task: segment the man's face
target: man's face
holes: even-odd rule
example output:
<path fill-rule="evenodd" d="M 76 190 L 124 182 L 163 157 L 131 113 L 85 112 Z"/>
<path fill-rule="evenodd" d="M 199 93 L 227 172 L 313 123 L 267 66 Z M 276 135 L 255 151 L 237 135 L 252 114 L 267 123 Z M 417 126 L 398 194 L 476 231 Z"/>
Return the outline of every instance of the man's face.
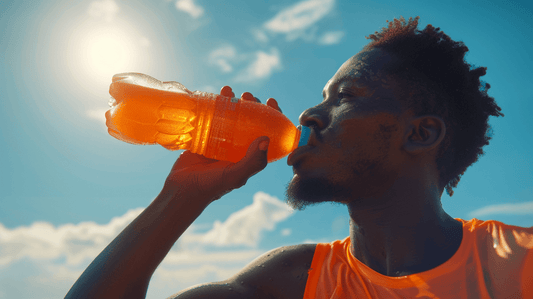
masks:
<path fill-rule="evenodd" d="M 346 203 L 356 200 L 367 201 L 376 198 L 390 186 L 397 176 L 402 160 L 401 150 L 403 133 L 405 123 L 402 105 L 397 100 L 392 90 L 393 79 L 387 77 L 383 67 L 396 58 L 381 50 L 376 49 L 366 52 L 361 52 L 345 62 L 327 83 L 323 91 L 323 101 L 317 105 L 304 111 L 300 117 L 300 124 L 313 127 L 307 150 L 294 156 L 290 161 L 293 167 L 294 175 L 287 187 L 287 201 L 293 208 L 300 209 L 312 204 L 327 201 Z"/>

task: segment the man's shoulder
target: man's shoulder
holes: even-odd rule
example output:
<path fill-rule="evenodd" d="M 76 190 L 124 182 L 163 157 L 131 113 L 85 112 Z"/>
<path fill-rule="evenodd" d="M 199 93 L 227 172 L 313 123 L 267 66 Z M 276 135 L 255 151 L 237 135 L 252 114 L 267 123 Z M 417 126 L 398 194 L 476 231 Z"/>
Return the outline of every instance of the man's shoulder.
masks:
<path fill-rule="evenodd" d="M 302 245 L 284 246 L 269 251 L 257 258 L 228 280 L 212 283 L 206 283 L 188 288 L 170 297 L 172 298 L 247 298 L 264 299 L 269 298 L 286 299 L 303 298 L 307 280 L 307 272 L 311 265 L 315 250 L 316 244 L 300 244 Z"/>
<path fill-rule="evenodd" d="M 462 222 L 464 227 L 468 230 L 472 231 L 479 230 L 486 230 L 487 232 L 491 232 L 494 230 L 502 229 L 505 230 L 513 230 L 518 231 L 533 232 L 533 227 L 524 227 L 510 224 L 506 223 L 496 220 L 482 220 L 475 218 L 468 220 L 461 219 L 459 218 L 455 218 Z"/>
<path fill-rule="evenodd" d="M 507 261 L 509 255 L 513 255 L 515 260 L 526 258 L 529 252 L 533 252 L 533 227 L 524 227 L 507 224 L 496 220 L 479 220 L 474 218 L 464 224 L 467 235 L 466 243 L 477 243 L 477 246 L 464 246 L 481 252 L 480 254 L 494 256 L 482 260 L 487 262 L 499 260 L 499 257 Z"/>
<path fill-rule="evenodd" d="M 314 255 L 315 249 L 317 244 L 300 244 L 296 245 L 284 246 L 273 249 L 268 252 L 257 258 L 258 261 L 264 260 L 269 262 L 273 266 L 279 266 L 282 268 L 297 266 L 301 264 L 306 264 L 311 261 Z M 305 267 L 310 267 L 310 264 Z"/>
<path fill-rule="evenodd" d="M 283 246 L 269 251 L 257 258 L 249 264 L 237 275 L 233 278 L 236 283 L 243 283 L 255 289 L 261 289 L 268 292 L 274 298 L 303 298 L 304 293 L 307 280 L 308 271 L 311 265 L 315 250 L 317 244 L 298 244 L 300 245 Z"/>

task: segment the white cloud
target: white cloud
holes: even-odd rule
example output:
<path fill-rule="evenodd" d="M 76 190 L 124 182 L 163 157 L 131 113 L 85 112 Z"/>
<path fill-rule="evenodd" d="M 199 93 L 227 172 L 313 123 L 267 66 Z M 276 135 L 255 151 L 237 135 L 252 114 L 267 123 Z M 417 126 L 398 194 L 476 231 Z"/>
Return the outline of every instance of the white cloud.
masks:
<path fill-rule="evenodd" d="M 142 212 L 141 207 L 114 218 L 108 224 L 99 224 L 92 222 L 86 222 L 56 226 L 46 222 L 37 222 L 31 225 L 10 229 L 0 224 L 0 298 L 17 298 L 24 294 L 39 294 L 44 298 L 59 298 L 64 296 L 75 281 L 92 260 L 137 216 Z M 276 198 L 259 191 L 255 196 L 252 204 L 232 214 L 223 222 L 218 221 L 210 225 L 211 229 L 204 233 L 197 232 L 205 229 L 205 225 L 192 225 L 182 236 L 164 259 L 152 278 L 146 298 L 163 298 L 195 284 L 226 279 L 235 274 L 247 264 L 265 252 L 255 248 L 259 244 L 263 232 L 274 229 L 276 224 L 288 218 L 292 211 L 287 205 Z M 238 247 L 229 249 L 221 247 L 229 245 Z"/>
<path fill-rule="evenodd" d="M 533 201 L 528 202 L 518 203 L 511 203 L 494 205 L 490 205 L 476 210 L 469 213 L 469 217 L 477 218 L 480 217 L 485 217 L 489 215 L 501 214 L 512 215 L 529 215 L 529 214 L 533 215 Z"/>
<path fill-rule="evenodd" d="M 204 13 L 204 8 L 200 6 L 195 3 L 194 0 L 177 0 L 175 4 L 175 5 L 177 9 L 185 12 L 192 16 L 194 19 L 201 17 Z"/>
<path fill-rule="evenodd" d="M 9 229 L 0 224 L 0 266 L 6 266 L 18 260 L 26 258 L 34 260 L 52 260 L 65 257 L 65 264 L 72 266 L 78 265 L 89 259 L 93 259 L 125 227 L 142 212 L 142 208 L 129 211 L 120 217 L 114 217 L 108 224 L 99 224 L 92 222 L 82 222 L 78 224 L 67 224 L 56 227 L 46 222 L 36 222 L 29 226 L 25 226 Z M 285 203 L 276 198 L 262 192 L 257 192 L 253 198 L 253 203 L 230 215 L 225 222 L 215 221 L 212 228 L 205 233 L 194 233 L 197 228 L 193 225 L 180 239 L 179 243 L 185 250 L 193 246 L 209 244 L 221 246 L 230 246 L 241 245 L 253 247 L 257 247 L 263 231 L 275 229 L 276 224 L 288 218 L 293 210 Z M 185 260 L 198 261 L 209 257 L 202 256 L 197 259 L 192 259 L 193 255 L 185 256 Z M 171 260 L 178 260 L 180 256 L 173 256 Z"/>
<path fill-rule="evenodd" d="M 93 222 L 84 222 L 77 224 L 68 224 L 56 227 L 46 222 L 36 222 L 28 227 L 23 226 L 13 229 L 7 229 L 0 222 L 0 252 L 2 252 L 0 259 L 0 266 L 5 266 L 18 260 L 25 258 L 35 260 L 53 260 L 59 258 L 65 258 L 65 265 L 77 265 L 89 258 L 93 258 L 130 222 L 143 210 L 141 209 L 129 210 L 125 215 L 113 218 L 108 224 L 100 225 Z"/>
<path fill-rule="evenodd" d="M 252 34 L 255 38 L 256 40 L 260 42 L 265 43 L 269 41 L 269 39 L 264 30 L 260 29 L 252 29 Z"/>
<path fill-rule="evenodd" d="M 249 82 L 269 77 L 274 71 L 281 69 L 281 60 L 279 51 L 275 48 L 272 48 L 269 53 L 263 51 L 259 51 L 252 53 L 238 54 L 236 48 L 232 45 L 227 44 L 212 51 L 209 55 L 208 60 L 210 64 L 218 67 L 222 72 L 227 73 L 235 72 L 235 65 L 241 65 L 245 62 L 249 62 L 248 66 L 245 69 L 238 72 L 239 74 L 233 79 L 237 82 Z"/>
<path fill-rule="evenodd" d="M 338 44 L 344 35 L 344 32 L 340 31 L 331 31 L 323 34 L 318 41 L 320 44 L 327 45 Z"/>
<path fill-rule="evenodd" d="M 306 29 L 311 27 L 331 12 L 335 4 L 335 0 L 306 0 L 297 3 L 281 11 L 275 16 L 264 24 L 264 28 L 272 32 L 287 34 L 287 38 L 291 40 L 305 34 Z"/>
<path fill-rule="evenodd" d="M 249 65 L 247 69 L 240 73 L 241 74 L 234 79 L 238 82 L 250 82 L 255 80 L 268 78 L 274 71 L 281 69 L 281 60 L 279 52 L 276 48 L 272 48 L 269 54 L 262 51 L 258 51 L 255 56 L 255 60 Z"/>
<path fill-rule="evenodd" d="M 233 68 L 231 64 L 236 58 L 236 48 L 231 45 L 225 45 L 219 48 L 212 51 L 209 55 L 209 61 L 212 65 L 216 65 L 220 68 L 222 72 L 227 73 L 232 72 Z"/>
<path fill-rule="evenodd" d="M 223 223 L 215 221 L 213 229 L 205 234 L 203 238 L 203 242 L 219 245 L 243 245 L 257 247 L 260 240 L 262 231 L 267 230 L 272 231 L 277 223 L 283 221 L 291 215 L 292 210 L 289 206 L 278 199 L 262 192 L 257 192 L 254 196 L 252 204 L 234 213 Z"/>
<path fill-rule="evenodd" d="M 114 0 L 101 0 L 99 1 L 94 1 L 90 3 L 87 12 L 90 16 L 97 19 L 102 18 L 107 22 L 111 22 L 119 11 L 119 7 Z"/>
<path fill-rule="evenodd" d="M 287 228 L 285 230 L 284 228 L 281 232 L 282 237 L 283 236 L 287 236 L 291 235 L 292 231 L 291 229 Z"/>

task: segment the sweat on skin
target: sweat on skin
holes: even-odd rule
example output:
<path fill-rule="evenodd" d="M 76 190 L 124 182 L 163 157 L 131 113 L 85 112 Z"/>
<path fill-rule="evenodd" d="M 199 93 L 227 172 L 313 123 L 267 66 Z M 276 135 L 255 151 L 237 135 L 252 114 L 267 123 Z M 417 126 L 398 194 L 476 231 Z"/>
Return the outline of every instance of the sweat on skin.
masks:
<path fill-rule="evenodd" d="M 446 126 L 440 117 L 431 115 L 415 117 L 412 110 L 405 108 L 395 95 L 393 78 L 387 77 L 383 69 L 398 59 L 380 48 L 358 53 L 344 63 L 324 88 L 324 100 L 319 104 L 306 110 L 300 117 L 300 124 L 314 127 L 309 143 L 312 147 L 293 163 L 294 175 L 286 190 L 289 205 L 299 209 L 315 203 L 330 201 L 346 204 L 350 215 L 350 233 L 353 255 L 376 272 L 389 276 L 401 276 L 424 271 L 437 266 L 450 258 L 460 245 L 462 236 L 462 224 L 447 214 L 442 208 L 440 200 L 443 190 L 434 158 L 446 132 Z"/>

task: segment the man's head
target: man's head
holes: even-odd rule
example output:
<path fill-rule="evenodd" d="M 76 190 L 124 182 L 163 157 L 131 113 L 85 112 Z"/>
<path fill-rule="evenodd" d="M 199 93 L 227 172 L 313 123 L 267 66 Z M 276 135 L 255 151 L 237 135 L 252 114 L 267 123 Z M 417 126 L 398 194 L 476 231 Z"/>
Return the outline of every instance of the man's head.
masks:
<path fill-rule="evenodd" d="M 313 203 L 333 200 L 346 203 L 357 198 L 374 197 L 389 188 L 410 165 L 431 166 L 435 175 L 435 184 L 451 196 L 464 171 L 483 154 L 482 148 L 491 139 L 486 134 L 490 128 L 488 124 L 488 115 L 503 116 L 493 98 L 487 95 L 489 84 L 481 84 L 479 77 L 485 74 L 486 68 L 470 69 L 470 65 L 464 61 L 464 55 L 468 50 L 462 42 L 455 42 L 443 33 L 429 25 L 422 31 L 416 30 L 418 17 L 406 24 L 403 18 L 389 23 L 389 27 L 369 37 L 374 40 L 359 53 L 345 62 L 324 88 L 324 101 L 316 106 L 306 110 L 300 117 L 300 124 L 314 127 L 311 143 L 312 147 L 294 163 L 295 176 L 287 188 L 288 201 L 295 208 L 302 208 Z"/>

